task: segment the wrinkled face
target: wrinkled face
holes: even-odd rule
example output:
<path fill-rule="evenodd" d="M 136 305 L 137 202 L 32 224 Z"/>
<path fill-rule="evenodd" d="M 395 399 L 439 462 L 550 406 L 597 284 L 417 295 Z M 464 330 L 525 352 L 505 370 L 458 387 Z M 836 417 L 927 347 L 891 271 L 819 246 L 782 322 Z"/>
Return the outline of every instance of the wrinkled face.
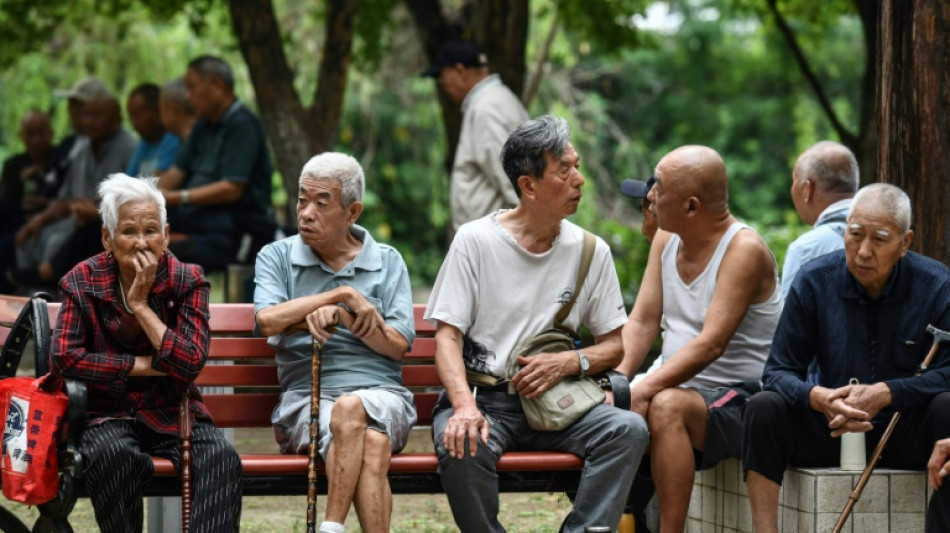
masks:
<path fill-rule="evenodd" d="M 140 254 L 152 254 L 156 259 L 166 251 L 168 242 L 167 227 L 162 227 L 159 207 L 152 202 L 143 200 L 125 203 L 118 210 L 118 217 L 115 234 L 110 236 L 107 229 L 103 226 L 102 233 L 102 241 L 106 252 L 112 252 L 121 272 L 132 277 L 135 272 L 134 258 Z"/>
<path fill-rule="evenodd" d="M 20 137 L 30 158 L 37 162 L 45 159 L 51 150 L 53 134 L 48 119 L 45 115 L 36 114 L 32 114 L 21 122 Z"/>
<path fill-rule="evenodd" d="M 549 153 L 546 154 L 547 163 L 542 178 L 536 181 L 535 187 L 536 203 L 559 215 L 564 218 L 575 213 L 582 197 L 581 187 L 585 184 L 585 180 L 579 169 L 580 159 L 572 144 L 568 143 L 560 159 Z"/>
<path fill-rule="evenodd" d="M 127 106 L 127 110 L 130 121 L 140 137 L 150 142 L 158 141 L 164 133 L 164 129 L 161 123 L 158 110 L 148 105 L 144 97 L 137 94 L 132 96 L 128 99 Z"/>
<path fill-rule="evenodd" d="M 115 101 L 108 99 L 97 99 L 86 102 L 83 108 L 83 115 L 84 133 L 90 137 L 94 142 L 103 142 L 107 140 L 116 133 L 120 125 L 121 118 L 117 109 L 118 105 Z"/>
<path fill-rule="evenodd" d="M 907 253 L 914 232 L 908 230 L 905 235 L 895 223 L 892 217 L 878 211 L 869 210 L 862 206 L 855 206 L 848 218 L 845 239 L 846 260 L 849 271 L 873 298 L 881 295 L 898 260 Z"/>
<path fill-rule="evenodd" d="M 217 82 L 211 78 L 204 78 L 197 72 L 193 69 L 189 68 L 184 77 L 187 98 L 197 115 L 207 119 L 213 120 L 217 118 L 216 112 L 220 106 L 221 92 Z"/>
<path fill-rule="evenodd" d="M 643 218 L 641 228 L 641 232 L 647 239 L 648 243 L 652 243 L 655 234 L 658 228 L 656 217 L 652 211 L 650 201 L 645 198 L 641 202 L 641 211 Z"/>
<path fill-rule="evenodd" d="M 343 239 L 362 211 L 362 202 L 354 202 L 347 207 L 343 206 L 341 185 L 337 180 L 305 177 L 301 182 L 297 203 L 297 215 L 298 231 L 302 241 L 313 249 L 318 250 Z"/>
<path fill-rule="evenodd" d="M 468 92 L 466 77 L 466 69 L 461 65 L 454 65 L 456 66 L 446 67 L 441 69 L 439 77 L 439 84 L 453 102 L 460 104 L 465 98 Z"/>

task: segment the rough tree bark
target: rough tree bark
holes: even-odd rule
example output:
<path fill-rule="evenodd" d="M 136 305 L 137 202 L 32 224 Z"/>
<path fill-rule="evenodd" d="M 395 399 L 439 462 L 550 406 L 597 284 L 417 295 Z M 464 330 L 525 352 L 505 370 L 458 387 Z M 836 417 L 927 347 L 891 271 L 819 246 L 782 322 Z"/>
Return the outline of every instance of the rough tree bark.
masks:
<path fill-rule="evenodd" d="M 877 44 L 878 66 L 878 83 L 880 99 L 878 130 L 879 140 L 878 161 L 880 181 L 898 185 L 910 196 L 914 210 L 915 250 L 946 263 L 950 263 L 950 179 L 947 175 L 950 164 L 950 4 L 944 0 L 883 0 Z"/>
<path fill-rule="evenodd" d="M 303 165 L 313 154 L 333 148 L 342 114 L 345 87 L 351 58 L 356 0 L 327 0 L 326 5 L 326 35 L 323 50 L 319 60 L 319 77 L 312 106 L 305 108 L 293 84 L 293 75 L 283 49 L 280 30 L 271 0 L 229 0 L 229 7 L 234 30 L 249 71 L 261 117 L 275 155 L 276 164 L 290 198 L 296 198 L 299 173 Z M 288 201 L 288 210 L 292 211 L 295 203 Z"/>
<path fill-rule="evenodd" d="M 451 21 L 445 14 L 439 0 L 405 0 L 410 12 L 424 50 L 430 62 L 434 60 L 442 44 L 454 38 L 466 38 L 478 43 L 488 55 L 490 71 L 499 74 L 505 84 L 516 94 L 522 94 L 525 77 L 525 49 L 527 40 L 529 8 L 527 0 L 469 0 Z M 445 161 L 446 170 L 450 169 L 453 161 L 461 124 L 460 107 L 450 100 L 438 85 L 437 91 L 449 149 Z"/>

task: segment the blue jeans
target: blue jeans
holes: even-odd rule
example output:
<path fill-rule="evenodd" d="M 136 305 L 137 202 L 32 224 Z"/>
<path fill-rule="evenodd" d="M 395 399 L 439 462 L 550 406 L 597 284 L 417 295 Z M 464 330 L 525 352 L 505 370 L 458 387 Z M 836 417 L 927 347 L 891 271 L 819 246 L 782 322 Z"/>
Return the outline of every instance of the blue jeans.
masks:
<path fill-rule="evenodd" d="M 487 446 L 479 443 L 475 458 L 466 453 L 462 459 L 450 458 L 442 443 L 442 435 L 453 410 L 444 393 L 435 410 L 432 428 L 434 444 L 439 460 L 439 473 L 457 525 L 462 532 L 505 532 L 498 520 L 498 479 L 494 465 L 504 451 L 544 450 L 570 452 L 586 460 L 572 509 L 561 526 L 561 531 L 582 533 L 586 526 L 608 526 L 616 531 L 634 474 L 649 441 L 647 423 L 637 414 L 608 405 L 598 405 L 566 430 L 549 432 L 531 430 L 524 416 L 519 398 L 502 392 L 480 390 L 476 399 L 479 408 L 491 424 Z"/>

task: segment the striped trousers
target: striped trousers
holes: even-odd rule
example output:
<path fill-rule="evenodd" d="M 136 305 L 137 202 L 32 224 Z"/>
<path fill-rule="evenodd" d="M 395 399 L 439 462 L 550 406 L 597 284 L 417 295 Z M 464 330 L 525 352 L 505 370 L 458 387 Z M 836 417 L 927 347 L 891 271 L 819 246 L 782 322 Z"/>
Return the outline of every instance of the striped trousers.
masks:
<path fill-rule="evenodd" d="M 142 487 L 153 475 L 152 455 L 167 458 L 179 468 L 181 451 L 178 435 L 168 435 L 155 432 L 132 420 L 112 420 L 86 428 L 81 436 L 81 449 L 86 461 L 85 482 L 101 532 L 141 532 L 143 527 Z M 238 454 L 217 428 L 207 422 L 195 421 L 193 425 L 192 465 L 193 495 L 191 533 L 238 532 L 240 523 L 242 468 Z"/>

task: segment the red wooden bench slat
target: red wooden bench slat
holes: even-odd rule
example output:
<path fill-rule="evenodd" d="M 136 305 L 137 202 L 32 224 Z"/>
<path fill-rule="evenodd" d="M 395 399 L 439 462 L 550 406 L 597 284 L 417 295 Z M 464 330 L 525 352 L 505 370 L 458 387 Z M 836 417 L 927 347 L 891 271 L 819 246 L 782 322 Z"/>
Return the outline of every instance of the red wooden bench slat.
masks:
<path fill-rule="evenodd" d="M 242 392 L 238 394 L 202 394 L 204 403 L 211 412 L 216 426 L 221 427 L 263 427 L 270 426 L 270 417 L 273 407 L 278 403 L 279 392 L 267 393 Z"/>
<path fill-rule="evenodd" d="M 262 357 L 272 358 L 274 355 L 274 349 L 267 345 L 267 339 L 263 337 L 212 337 L 209 349 L 209 358 L 214 359 L 228 359 Z"/>
<path fill-rule="evenodd" d="M 206 365 L 195 381 L 198 386 L 278 386 L 277 371 L 276 365 L 270 364 L 242 364 L 238 365 Z"/>

